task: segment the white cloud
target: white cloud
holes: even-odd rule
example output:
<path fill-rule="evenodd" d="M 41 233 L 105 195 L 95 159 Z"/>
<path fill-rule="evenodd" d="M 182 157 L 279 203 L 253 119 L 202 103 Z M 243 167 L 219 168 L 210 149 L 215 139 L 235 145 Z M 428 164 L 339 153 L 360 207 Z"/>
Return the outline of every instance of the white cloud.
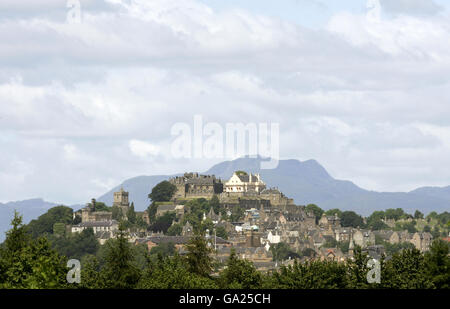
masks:
<path fill-rule="evenodd" d="M 132 140 L 129 142 L 129 146 L 132 153 L 137 156 L 143 158 L 155 156 L 159 154 L 160 150 L 160 148 L 156 145 L 143 141 L 137 140 Z"/>
<path fill-rule="evenodd" d="M 400 15 L 374 22 L 361 15 L 342 13 L 333 17 L 325 29 L 311 30 L 290 23 L 240 10 L 217 12 L 196 1 L 143 1 L 117 1 L 113 10 L 85 10 L 82 24 L 75 25 L 40 15 L 18 19 L 13 17 L 0 20 L 0 147 L 9 151 L 0 153 L 0 196 L 15 201 L 24 197 L 42 196 L 48 199 L 80 203 L 102 194 L 106 188 L 136 175 L 173 173 L 188 170 L 205 170 L 218 160 L 174 161 L 170 156 L 170 127 L 178 121 L 192 123 L 194 114 L 200 114 L 206 122 L 217 122 L 223 125 L 228 122 L 279 122 L 281 131 L 281 158 L 318 159 L 335 176 L 352 180 L 371 189 L 388 190 L 407 190 L 423 184 L 448 185 L 449 172 L 442 168 L 450 156 L 448 144 L 448 94 L 450 90 L 450 19 L 435 15 L 426 17 Z M 25 162 L 18 174 L 14 174 L 13 162 Z M 407 172 L 408 165 L 418 174 Z"/>

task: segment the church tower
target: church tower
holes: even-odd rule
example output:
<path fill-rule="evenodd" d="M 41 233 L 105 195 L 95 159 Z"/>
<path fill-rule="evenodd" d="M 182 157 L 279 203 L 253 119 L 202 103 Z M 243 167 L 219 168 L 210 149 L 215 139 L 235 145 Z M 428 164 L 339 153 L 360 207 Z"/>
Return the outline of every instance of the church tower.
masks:
<path fill-rule="evenodd" d="M 114 199 L 113 206 L 116 206 L 123 210 L 122 211 L 122 212 L 125 217 L 130 207 L 129 200 L 129 193 L 123 190 L 125 189 L 121 188 L 119 192 L 114 192 Z"/>

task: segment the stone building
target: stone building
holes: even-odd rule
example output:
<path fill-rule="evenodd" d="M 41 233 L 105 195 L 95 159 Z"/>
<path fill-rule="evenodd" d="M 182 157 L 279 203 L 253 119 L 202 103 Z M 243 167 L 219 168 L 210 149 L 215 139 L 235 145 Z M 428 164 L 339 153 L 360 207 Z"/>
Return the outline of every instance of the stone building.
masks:
<path fill-rule="evenodd" d="M 432 242 L 432 236 L 430 233 L 426 232 L 420 233 L 421 232 L 416 232 L 410 241 L 416 248 L 417 249 L 421 251 L 428 251 Z"/>
<path fill-rule="evenodd" d="M 260 247 L 262 246 L 261 239 L 262 233 L 254 230 L 250 230 L 246 231 L 246 247 Z"/>
<path fill-rule="evenodd" d="M 281 191 L 276 188 L 271 188 L 269 189 L 265 189 L 260 192 L 260 195 L 261 199 L 269 200 L 271 205 L 271 206 L 278 207 L 285 207 L 288 205 L 292 205 L 294 204 L 293 199 L 287 198 Z"/>
<path fill-rule="evenodd" d="M 355 230 L 353 233 L 352 237 L 354 244 L 359 246 L 362 248 L 364 248 L 370 245 L 375 245 L 375 234 L 373 233 L 369 230 Z"/>
<path fill-rule="evenodd" d="M 81 209 L 81 220 L 83 222 L 109 221 L 112 220 L 112 213 L 108 211 L 96 211 L 96 206 L 95 208 L 96 203 L 95 199 L 92 199 L 91 203 L 88 203 L 85 207 Z M 80 212 L 77 212 L 77 214 L 80 213 Z"/>
<path fill-rule="evenodd" d="M 114 207 L 118 207 L 122 210 L 122 214 L 126 217 L 127 214 L 129 209 L 130 209 L 129 196 L 129 192 L 124 191 L 124 190 L 122 187 L 118 192 L 114 192 L 113 208 Z"/>
<path fill-rule="evenodd" d="M 84 230 L 90 228 L 92 228 L 95 234 L 99 233 L 100 232 L 105 232 L 110 233 L 110 237 L 113 237 L 113 233 L 118 230 L 118 222 L 115 220 L 111 220 L 107 221 L 85 222 L 81 222 L 80 224 L 72 226 L 71 231 L 73 233 L 80 233 Z"/>
<path fill-rule="evenodd" d="M 332 229 L 339 228 L 341 227 L 340 220 L 336 213 L 334 216 L 326 216 L 325 213 L 324 213 L 318 223 L 319 223 L 319 226 L 325 229 L 329 229 L 331 227 Z"/>
<path fill-rule="evenodd" d="M 215 195 L 217 195 L 223 192 L 223 184 L 221 180 L 217 178 L 213 175 L 200 175 L 197 173 L 186 173 L 182 176 L 178 176 L 170 179 L 169 182 L 175 185 L 177 189 L 173 197 L 174 200 L 181 199 L 187 199 L 202 198 L 211 199 Z"/>

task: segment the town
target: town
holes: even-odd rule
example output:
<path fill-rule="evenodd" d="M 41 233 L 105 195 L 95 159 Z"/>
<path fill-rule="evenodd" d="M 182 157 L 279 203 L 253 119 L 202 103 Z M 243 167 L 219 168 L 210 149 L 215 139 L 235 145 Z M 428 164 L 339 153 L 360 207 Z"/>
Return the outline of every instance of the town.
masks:
<path fill-rule="evenodd" d="M 404 213 L 400 210 L 380 211 L 367 218 L 363 218 L 352 212 L 344 212 L 337 210 L 322 211 L 317 205 L 297 205 L 277 188 L 268 188 L 259 174 L 253 174 L 237 170 L 226 182 L 212 175 L 201 175 L 197 173 L 189 173 L 169 179 L 153 188 L 154 199 L 147 211 L 135 212 L 128 192 L 123 189 L 114 193 L 114 201 L 111 208 L 93 200 L 83 208 L 73 213 L 74 222 L 80 222 L 66 227 L 72 233 L 79 233 L 86 229 L 92 229 L 100 244 L 104 244 L 107 240 L 115 237 L 121 222 L 127 222 L 127 237 L 129 242 L 138 245 L 143 244 L 150 250 L 161 245 L 173 244 L 179 254 L 183 255 L 186 251 L 185 246 L 196 230 L 205 235 L 209 245 L 214 249 L 214 258 L 224 264 L 233 248 L 239 257 L 251 261 L 259 271 L 267 271 L 283 265 L 293 264 L 295 260 L 327 260 L 344 261 L 352 258 L 355 247 L 359 247 L 371 257 L 378 259 L 383 255 L 389 256 L 404 248 L 415 248 L 423 252 L 428 251 L 435 237 L 450 241 L 448 228 L 438 228 L 437 219 L 432 216 L 425 217 L 418 210 L 413 216 Z M 157 197 L 158 186 L 162 192 L 168 192 L 165 197 Z M 431 230 L 432 223 L 436 226 Z"/>

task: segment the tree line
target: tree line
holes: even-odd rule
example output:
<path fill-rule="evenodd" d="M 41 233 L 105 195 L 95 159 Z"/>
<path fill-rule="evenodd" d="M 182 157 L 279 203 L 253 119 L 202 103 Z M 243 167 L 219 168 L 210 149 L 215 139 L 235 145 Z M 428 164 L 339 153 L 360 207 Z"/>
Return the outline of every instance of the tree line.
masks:
<path fill-rule="evenodd" d="M 381 258 L 381 283 L 367 283 L 367 274 L 370 269 L 367 262 L 371 258 L 359 248 L 355 248 L 354 258 L 345 262 L 313 260 L 302 263 L 296 261 L 291 265 L 268 272 L 259 272 L 250 261 L 239 258 L 233 250 L 224 266 L 219 264 L 214 258 L 213 250 L 201 233 L 192 237 L 186 247 L 186 254 L 182 256 L 169 247 L 154 254 L 149 253 L 145 248 L 128 243 L 124 226 L 120 227 L 117 237 L 108 241 L 102 248 L 100 257 L 88 253 L 82 258 L 81 282 L 69 284 L 66 279 L 68 257 L 55 250 L 46 236 L 33 238 L 23 223 L 21 217 L 16 213 L 12 222 L 12 227 L 6 234 L 6 239 L 0 246 L 0 288 L 52 288 L 113 289 L 117 288 L 138 289 L 175 289 L 180 288 L 227 289 L 355 289 L 381 288 L 400 289 L 448 289 L 450 285 L 450 260 L 448 243 L 441 240 L 434 241 L 429 252 L 423 253 L 415 249 L 406 249 L 393 255 L 390 259 Z"/>

